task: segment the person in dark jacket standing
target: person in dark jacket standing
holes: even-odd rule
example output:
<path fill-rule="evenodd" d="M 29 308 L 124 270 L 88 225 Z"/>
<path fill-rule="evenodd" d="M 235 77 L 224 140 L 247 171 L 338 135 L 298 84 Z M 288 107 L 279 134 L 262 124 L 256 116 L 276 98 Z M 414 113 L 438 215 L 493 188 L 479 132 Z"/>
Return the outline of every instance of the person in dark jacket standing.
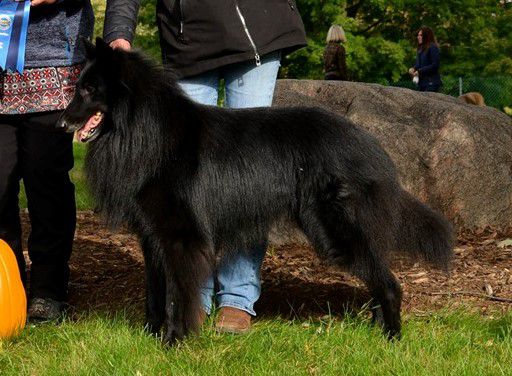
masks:
<path fill-rule="evenodd" d="M 74 87 L 85 59 L 85 53 L 80 37 L 90 38 L 93 32 L 94 14 L 89 0 L 32 0 L 29 6 L 22 2 L 16 7 L 29 11 L 28 23 L 18 23 L 18 12 L 11 22 L 6 14 L 2 14 L 2 32 L 11 26 L 13 31 L 11 45 L 14 38 L 16 25 L 28 25 L 26 31 L 26 46 L 24 51 L 6 47 L 4 40 L 1 47 L 4 52 L 8 49 L 7 62 L 13 51 L 23 66 L 20 73 L 11 68 L 1 72 L 0 113 L 0 237 L 8 243 L 15 253 L 23 282 L 28 289 L 28 319 L 34 321 L 39 320 L 43 321 L 57 319 L 62 314 L 67 296 L 69 273 L 68 261 L 71 253 L 75 227 L 75 208 L 74 187 L 67 174 L 73 165 L 72 136 L 56 129 L 55 124 L 61 113 L 73 96 Z M 18 201 L 21 178 L 24 183 L 28 206 L 31 230 L 28 242 L 28 254 L 31 261 L 29 287 L 27 283 L 26 267 L 21 242 L 21 230 Z"/>
<path fill-rule="evenodd" d="M 326 40 L 327 44 L 323 54 L 324 66 L 325 80 L 346 80 L 348 79 L 346 63 L 346 52 L 344 46 L 341 44 L 346 42 L 346 37 L 343 28 L 338 25 L 332 25 L 328 32 Z"/>
<path fill-rule="evenodd" d="M 271 106 L 272 99 L 281 57 L 306 45 L 305 30 L 294 0 L 234 0 L 157 0 L 157 18 L 163 62 L 174 70 L 184 91 L 193 99 L 204 104 L 217 105 L 220 80 L 225 82 L 225 106 L 233 108 Z M 220 309 L 216 325 L 217 331 L 243 333 L 250 329 L 251 315 L 256 315 L 253 306 L 260 294 L 260 269 L 267 244 L 261 244 L 251 250 L 243 251 L 236 257 L 221 261 L 218 270 L 207 282 L 202 291 L 203 306 L 206 313 L 210 313 L 214 299 Z M 114 27 L 122 28 L 123 17 L 111 17 L 107 14 L 105 38 L 113 47 L 116 42 L 109 35 Z M 115 36 L 122 39 L 121 35 Z"/>
<path fill-rule="evenodd" d="M 442 83 L 439 71 L 440 67 L 440 50 L 433 32 L 431 28 L 424 26 L 420 28 L 417 34 L 418 48 L 415 66 L 409 69 L 409 73 L 415 82 L 417 82 L 419 91 L 438 92 L 442 84 Z"/>

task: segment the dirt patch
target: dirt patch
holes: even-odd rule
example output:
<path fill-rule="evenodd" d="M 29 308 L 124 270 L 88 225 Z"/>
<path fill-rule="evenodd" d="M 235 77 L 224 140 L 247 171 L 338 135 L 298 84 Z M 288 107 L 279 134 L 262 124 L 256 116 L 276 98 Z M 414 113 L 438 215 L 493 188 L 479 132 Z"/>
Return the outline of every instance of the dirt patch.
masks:
<path fill-rule="evenodd" d="M 420 315 L 445 307 L 456 307 L 461 306 L 484 313 L 496 313 L 512 309 L 512 303 L 491 300 L 492 297 L 512 300 L 512 230 L 499 232 L 489 228 L 460 233 L 455 251 L 456 255 L 449 275 L 428 268 L 421 264 L 399 259 L 393 261 L 393 269 L 400 281 L 404 290 L 403 308 L 405 312 Z M 91 212 L 78 213 L 78 224 L 73 254 L 71 258 L 70 303 L 78 313 L 89 310 L 114 311 L 131 308 L 143 313 L 144 301 L 144 270 L 142 254 L 136 237 L 125 231 L 113 232 L 104 227 L 100 219 Z M 256 308 L 259 315 L 268 316 L 276 315 L 301 317 L 320 316 L 330 313 L 343 314 L 349 308 L 361 309 L 368 301 L 370 297 L 359 280 L 320 261 L 311 248 L 305 245 L 286 245 L 269 249 L 262 268 L 262 294 Z M 24 227 L 28 226 L 24 215 Z"/>

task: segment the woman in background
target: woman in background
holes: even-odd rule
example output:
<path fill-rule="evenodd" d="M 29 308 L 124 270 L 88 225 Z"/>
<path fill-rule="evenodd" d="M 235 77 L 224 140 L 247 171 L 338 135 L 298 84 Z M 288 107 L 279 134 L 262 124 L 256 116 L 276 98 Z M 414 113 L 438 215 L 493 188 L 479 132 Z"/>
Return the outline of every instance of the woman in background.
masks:
<path fill-rule="evenodd" d="M 346 55 L 345 49 L 342 44 L 346 42 L 346 37 L 344 31 L 340 25 L 334 25 L 329 28 L 326 40 L 327 44 L 324 53 L 324 64 L 325 80 L 347 80 Z"/>
<path fill-rule="evenodd" d="M 417 37 L 418 45 L 416 61 L 415 65 L 409 69 L 409 73 L 415 82 L 417 82 L 419 91 L 438 92 L 442 84 L 441 78 L 439 73 L 440 63 L 440 50 L 433 32 L 431 28 L 424 26 L 418 31 Z"/>

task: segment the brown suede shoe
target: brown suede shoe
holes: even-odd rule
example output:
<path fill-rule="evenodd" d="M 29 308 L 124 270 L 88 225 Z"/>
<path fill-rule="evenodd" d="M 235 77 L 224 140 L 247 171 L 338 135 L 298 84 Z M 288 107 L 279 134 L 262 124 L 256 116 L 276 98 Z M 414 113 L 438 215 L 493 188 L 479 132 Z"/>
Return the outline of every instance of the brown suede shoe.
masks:
<path fill-rule="evenodd" d="M 236 308 L 230 307 L 221 307 L 215 325 L 215 330 L 222 333 L 241 334 L 245 333 L 249 331 L 251 327 L 251 315 L 244 311 Z"/>

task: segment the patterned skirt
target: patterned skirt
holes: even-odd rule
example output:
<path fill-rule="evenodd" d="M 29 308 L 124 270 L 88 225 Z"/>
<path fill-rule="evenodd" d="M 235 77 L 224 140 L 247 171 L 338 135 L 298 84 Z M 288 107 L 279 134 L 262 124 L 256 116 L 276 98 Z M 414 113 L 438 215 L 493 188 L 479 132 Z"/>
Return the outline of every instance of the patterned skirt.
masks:
<path fill-rule="evenodd" d="M 74 95 L 75 85 L 78 80 L 83 64 L 64 67 L 53 67 L 25 69 L 22 74 L 15 72 L 3 72 L 0 76 L 0 114 L 20 114 L 51 111 L 64 109 L 69 103 Z"/>

